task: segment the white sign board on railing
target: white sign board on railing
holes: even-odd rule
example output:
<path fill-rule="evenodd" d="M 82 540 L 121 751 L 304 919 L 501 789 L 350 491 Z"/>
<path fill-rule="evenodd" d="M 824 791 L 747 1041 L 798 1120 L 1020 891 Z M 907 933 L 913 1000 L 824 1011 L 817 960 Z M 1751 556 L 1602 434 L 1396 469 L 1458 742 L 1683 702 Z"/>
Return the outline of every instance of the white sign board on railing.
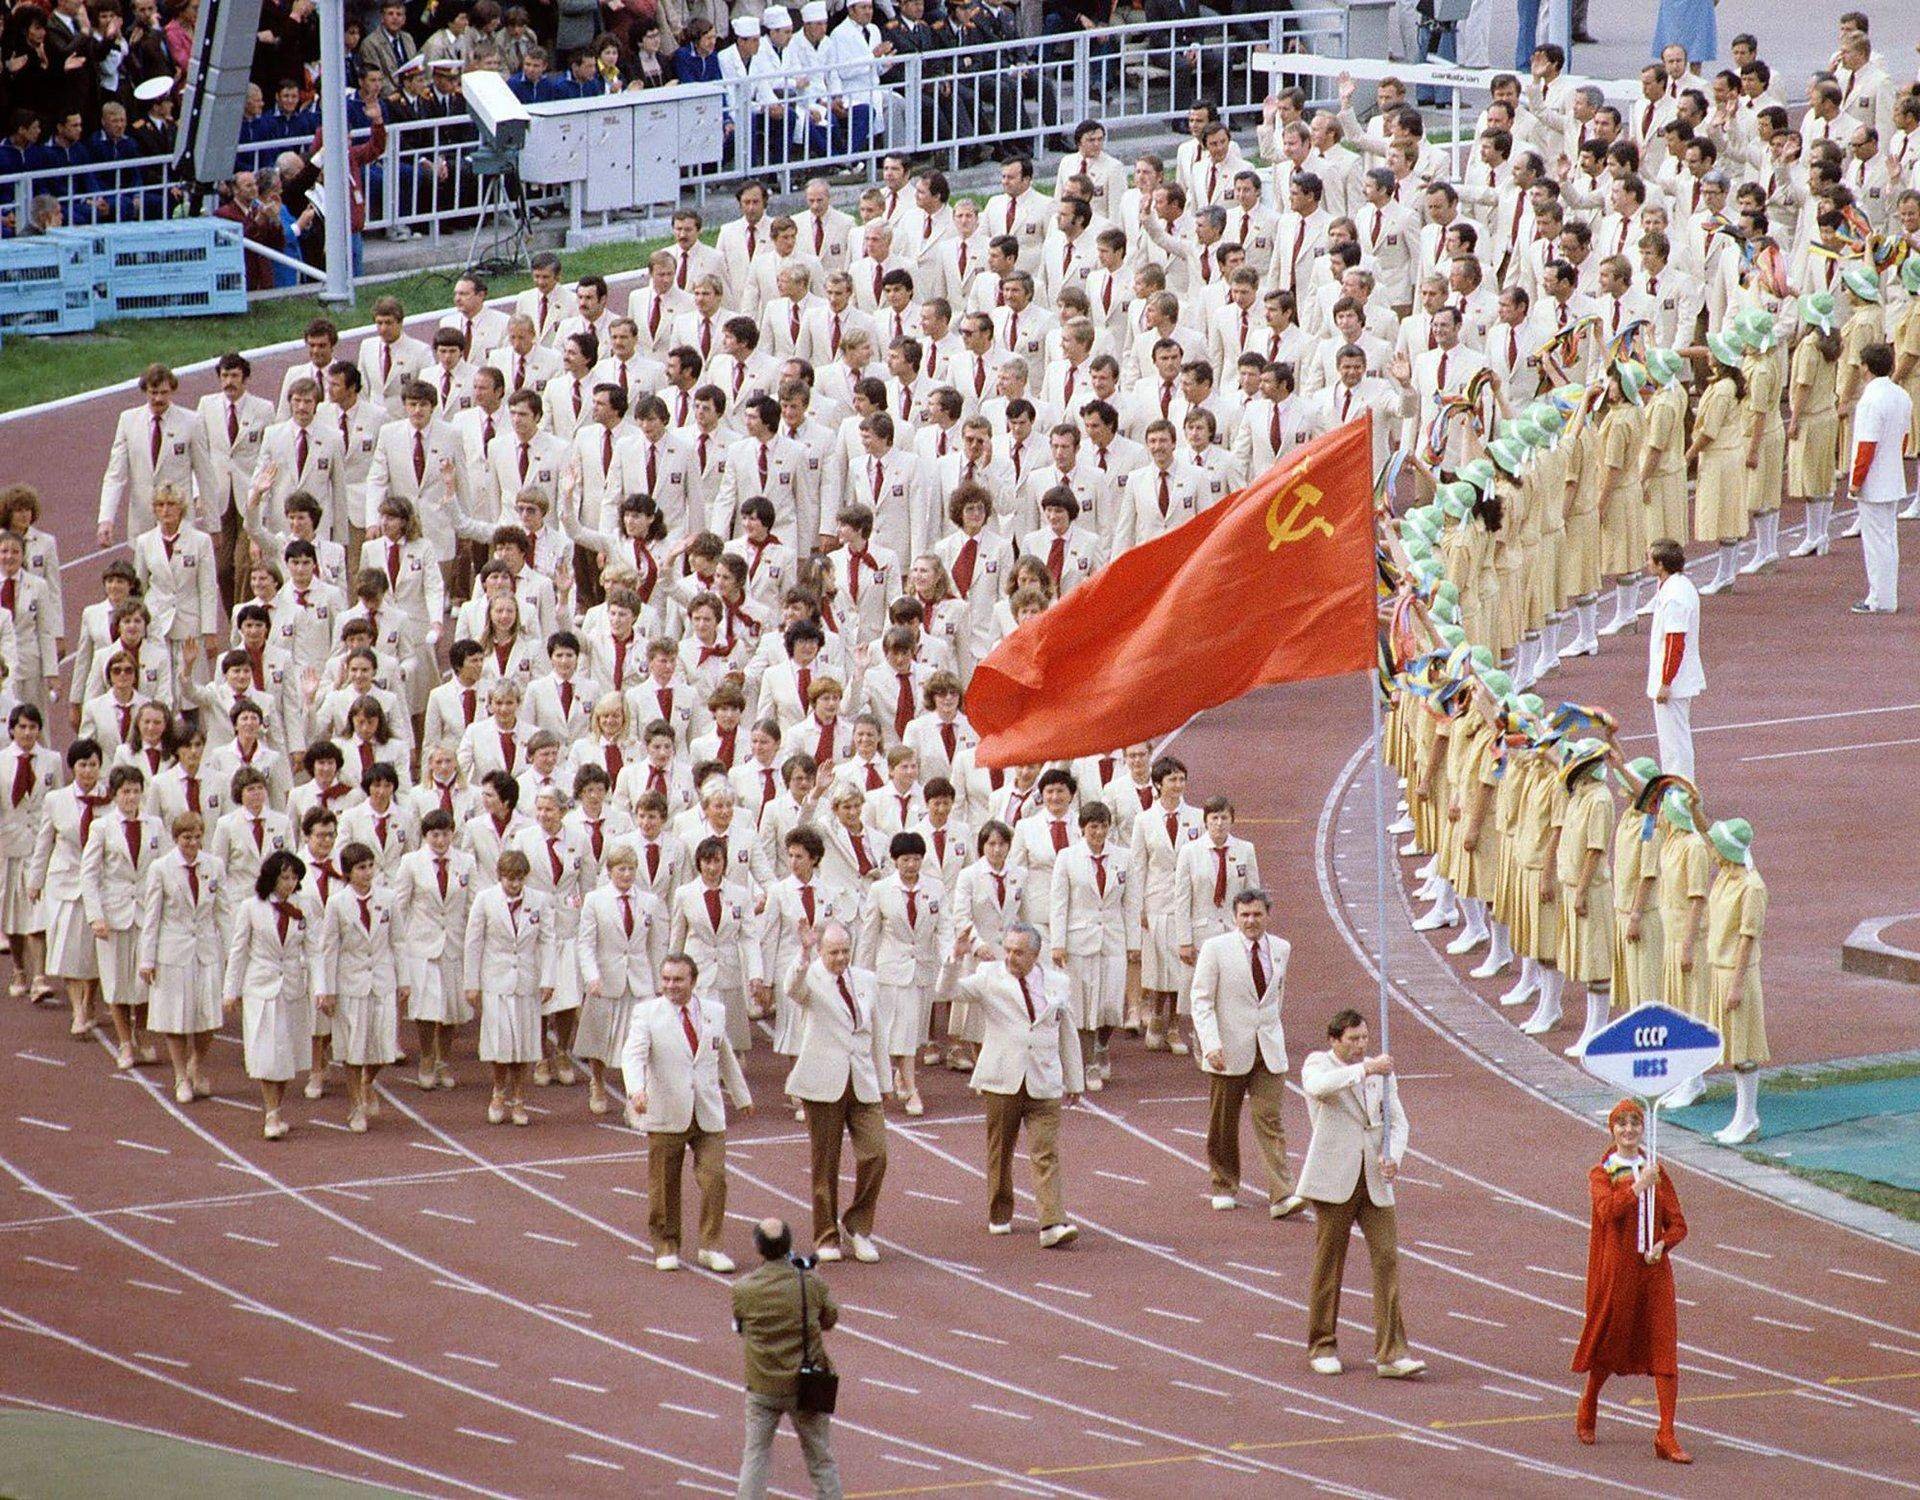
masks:
<path fill-rule="evenodd" d="M 680 85 L 670 88 L 530 105 L 528 132 L 520 157 L 520 176 L 534 185 L 581 185 L 583 208 L 594 213 L 677 201 L 681 170 L 717 165 L 725 153 L 725 102 L 723 85 Z"/>

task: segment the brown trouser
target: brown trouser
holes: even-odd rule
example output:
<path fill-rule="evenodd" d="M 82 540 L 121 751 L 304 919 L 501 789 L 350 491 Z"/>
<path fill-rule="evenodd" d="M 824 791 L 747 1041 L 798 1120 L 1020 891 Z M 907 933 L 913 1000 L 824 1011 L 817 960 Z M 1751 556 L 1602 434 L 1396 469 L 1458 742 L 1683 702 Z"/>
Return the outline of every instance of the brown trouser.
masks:
<path fill-rule="evenodd" d="M 649 1223 L 655 1256 L 678 1253 L 681 1245 L 682 1217 L 681 1197 L 683 1157 L 690 1147 L 693 1155 L 693 1175 L 701 1195 L 699 1227 L 701 1249 L 719 1249 L 722 1239 L 726 1206 L 725 1131 L 704 1131 L 696 1124 L 684 1132 L 649 1132 Z"/>
<path fill-rule="evenodd" d="M 1243 1075 L 1209 1075 L 1210 1103 L 1207 1143 L 1214 1195 L 1236 1194 L 1241 1182 L 1240 1119 L 1243 1101 L 1250 1100 L 1255 1140 L 1266 1169 L 1272 1202 L 1277 1203 L 1294 1193 L 1295 1180 L 1288 1163 L 1281 1110 L 1285 1087 L 1283 1078 L 1269 1070 L 1256 1044 L 1253 1067 Z"/>
<path fill-rule="evenodd" d="M 244 532 L 242 517 L 234 502 L 228 499 L 221 516 L 219 530 L 214 539 L 218 583 L 223 607 L 231 613 L 236 600 L 251 598 L 247 585 L 251 566 L 251 545 Z"/>
<path fill-rule="evenodd" d="M 1065 1222 L 1057 1146 L 1061 1107 L 1059 1099 L 1031 1099 L 1024 1084 L 1013 1094 L 985 1093 L 990 1223 L 1009 1224 L 1014 1214 L 1013 1158 L 1020 1130 L 1024 1124 L 1039 1227 L 1043 1229 Z"/>
<path fill-rule="evenodd" d="M 848 1235 L 870 1235 L 888 1162 L 882 1103 L 857 1101 L 850 1080 L 841 1098 L 833 1101 L 802 1100 L 811 1142 L 811 1179 L 815 1246 L 839 1242 L 842 1219 L 839 1210 L 839 1169 L 842 1133 L 851 1138 L 855 1170 L 855 1189 L 843 1220 Z"/>
<path fill-rule="evenodd" d="M 1309 1357 L 1335 1353 L 1342 1279 L 1350 1235 L 1356 1219 L 1364 1236 L 1372 1265 L 1376 1364 L 1386 1364 L 1406 1356 L 1408 1350 L 1398 1302 L 1396 1218 L 1394 1207 L 1374 1205 L 1368 1194 L 1365 1170 L 1361 1171 L 1353 1195 L 1343 1204 L 1315 1200 L 1317 1239 L 1310 1287 Z"/>

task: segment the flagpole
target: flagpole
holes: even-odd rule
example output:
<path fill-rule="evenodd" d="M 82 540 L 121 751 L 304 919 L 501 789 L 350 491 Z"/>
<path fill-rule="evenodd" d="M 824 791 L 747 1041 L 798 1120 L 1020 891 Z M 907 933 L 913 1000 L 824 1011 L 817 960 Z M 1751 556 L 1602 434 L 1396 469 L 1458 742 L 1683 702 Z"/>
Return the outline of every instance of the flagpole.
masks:
<path fill-rule="evenodd" d="M 1376 897 L 1375 921 L 1377 950 L 1379 1051 L 1389 1053 L 1388 901 L 1389 837 L 1385 787 L 1383 722 L 1377 671 L 1362 674 L 1369 698 L 1373 746 L 1372 769 L 1375 833 Z M 1391 1122 L 1383 1087 L 1382 1132 L 1381 1150 L 1384 1161 L 1390 1150 Z"/>

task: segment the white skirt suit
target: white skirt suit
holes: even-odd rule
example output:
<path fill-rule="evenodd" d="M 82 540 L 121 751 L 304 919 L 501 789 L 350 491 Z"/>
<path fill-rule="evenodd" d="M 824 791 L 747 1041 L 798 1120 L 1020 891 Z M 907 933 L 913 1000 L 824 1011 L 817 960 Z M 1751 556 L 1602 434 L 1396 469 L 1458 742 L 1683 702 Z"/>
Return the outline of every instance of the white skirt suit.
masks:
<path fill-rule="evenodd" d="M 222 996 L 241 998 L 245 1069 L 249 1077 L 266 1082 L 290 1081 L 309 1062 L 312 1003 L 309 990 L 309 910 L 295 895 L 284 922 L 278 903 L 252 896 L 236 908 L 228 947 Z"/>
<path fill-rule="evenodd" d="M 398 1060 L 399 980 L 392 897 L 377 885 L 366 896 L 364 919 L 361 898 L 348 883 L 335 888 L 323 914 L 317 946 L 310 951 L 310 982 L 314 995 L 333 995 L 333 1057 L 348 1066 L 386 1065 Z"/>
<path fill-rule="evenodd" d="M 225 880 L 223 865 L 211 855 L 202 854 L 195 863 L 191 882 L 187 865 L 176 849 L 158 859 L 151 872 L 141 899 L 137 967 L 155 971 L 148 993 L 148 1029 L 161 1034 L 190 1035 L 217 1030 L 221 1023 L 221 980 L 225 946 L 221 910 Z"/>
<path fill-rule="evenodd" d="M 475 896 L 469 911 L 464 942 L 464 969 L 482 995 L 478 1051 L 480 1060 L 491 1063 L 537 1063 L 541 1057 L 541 990 L 552 986 L 557 962 L 553 910 L 547 899 L 527 890 L 516 903 L 510 903 L 502 887 L 495 885 Z"/>
<path fill-rule="evenodd" d="M 474 856 L 455 846 L 446 853 L 446 892 L 441 894 L 439 857 L 423 846 L 402 858 L 392 875 L 392 886 L 398 932 L 398 957 L 402 980 L 408 989 L 407 1018 L 413 1022 L 463 1025 L 473 1018 L 465 996 L 464 938 L 470 906 L 478 885 Z"/>
<path fill-rule="evenodd" d="M 624 897 L 610 885 L 601 886 L 588 895 L 579 913 L 577 958 L 582 1004 L 574 1051 L 577 1057 L 619 1067 L 634 1007 L 657 993 L 659 968 L 666 955 L 669 918 L 664 905 L 636 883 Z M 600 986 L 599 995 L 588 992 L 593 984 Z"/>
<path fill-rule="evenodd" d="M 109 1005 L 135 1006 L 147 1003 L 138 981 L 138 922 L 141 897 L 148 877 L 168 846 L 159 819 L 144 815 L 130 823 L 110 806 L 95 816 L 81 860 L 82 898 L 88 923 L 103 922 L 109 929 L 108 937 L 96 940 L 97 962 L 103 997 Z"/>
<path fill-rule="evenodd" d="M 46 968 L 50 977 L 89 981 L 99 975 L 97 945 L 89 926 L 82 894 L 81 865 L 84 841 L 80 832 L 86 812 L 77 788 L 70 786 L 49 793 L 43 805 L 42 818 L 31 858 L 32 884 L 39 889 L 47 921 Z M 105 801 L 104 785 L 94 793 Z M 89 822 L 99 820 L 98 808 Z"/>

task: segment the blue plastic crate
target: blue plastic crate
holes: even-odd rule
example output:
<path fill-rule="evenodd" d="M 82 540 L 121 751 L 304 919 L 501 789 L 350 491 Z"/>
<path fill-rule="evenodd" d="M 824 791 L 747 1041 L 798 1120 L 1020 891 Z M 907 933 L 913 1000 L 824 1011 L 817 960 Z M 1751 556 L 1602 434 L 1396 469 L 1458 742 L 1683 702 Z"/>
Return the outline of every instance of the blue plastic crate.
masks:
<path fill-rule="evenodd" d="M 223 220 L 198 219 L 108 226 L 92 231 L 94 271 L 101 318 L 143 318 L 245 313 L 247 306 L 242 227 Z"/>
<path fill-rule="evenodd" d="M 93 270 L 93 248 L 87 237 L 68 230 L 0 242 L 0 329 L 16 333 L 61 334 L 88 331 L 97 321 L 97 290 Z"/>

